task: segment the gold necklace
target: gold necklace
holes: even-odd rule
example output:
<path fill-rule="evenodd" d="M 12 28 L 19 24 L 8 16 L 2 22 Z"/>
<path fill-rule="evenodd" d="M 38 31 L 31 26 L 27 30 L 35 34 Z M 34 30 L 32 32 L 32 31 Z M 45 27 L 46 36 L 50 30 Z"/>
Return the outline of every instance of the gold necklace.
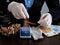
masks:
<path fill-rule="evenodd" d="M 41 31 L 45 32 L 44 33 L 52 32 L 51 31 L 51 29 L 49 28 Z"/>

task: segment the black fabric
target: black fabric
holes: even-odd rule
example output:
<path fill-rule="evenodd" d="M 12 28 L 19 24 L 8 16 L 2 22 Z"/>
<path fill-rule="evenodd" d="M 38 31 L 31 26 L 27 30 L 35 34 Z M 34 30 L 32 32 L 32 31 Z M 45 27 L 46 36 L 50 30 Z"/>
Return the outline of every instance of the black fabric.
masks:
<path fill-rule="evenodd" d="M 40 15 L 41 11 L 40 13 L 42 7 L 44 3 L 44 1 L 46 1 L 47 5 L 49 9 L 49 13 L 51 13 L 53 17 L 53 24 L 56 23 L 54 22 L 60 18 L 60 11 L 58 11 L 59 9 L 59 0 L 38 0 L 34 0 L 34 2 L 32 6 L 28 11 L 30 18 L 28 19 L 32 22 L 37 23 L 38 19 L 39 20 L 41 13 Z M 24 0 L 10 0 L 10 2 L 7 2 L 5 1 L 7 0 L 0 0 L 0 15 L 4 16 L 5 18 L 6 16 L 9 17 L 9 21 L 7 22 L 11 21 L 12 22 L 20 22 L 18 21 L 14 21 L 16 20 L 12 15 L 10 12 L 8 12 L 7 8 L 8 4 L 13 1 L 20 2 L 18 3 L 23 3 L 25 6 L 25 4 Z M 0 22 L 1 24 L 1 20 Z"/>
<path fill-rule="evenodd" d="M 44 2 L 43 0 L 34 0 L 34 3 L 30 9 L 31 10 L 28 10 L 30 18 L 29 20 L 35 23 L 37 23 L 37 22 L 39 19 L 41 14 L 40 13 L 42 7 Z"/>
<path fill-rule="evenodd" d="M 32 6 L 28 11 L 30 18 L 29 20 L 35 23 L 37 23 L 37 22 L 39 19 L 41 15 L 40 13 L 42 12 L 40 12 L 42 7 L 44 3 L 44 1 L 45 1 L 49 9 L 49 14 L 50 12 L 53 18 L 52 24 L 58 24 L 60 17 L 60 11 L 59 4 L 60 6 L 59 1 L 60 0 L 34 0 L 34 2 Z"/>
<path fill-rule="evenodd" d="M 10 0 L 10 2 L 5 2 L 7 1 L 5 0 L 0 0 L 0 25 L 7 26 L 8 26 L 14 23 L 20 23 L 16 20 L 18 19 L 15 19 L 13 15 L 11 15 L 13 14 L 9 12 L 7 8 L 9 4 L 10 3 L 13 1 L 19 2 L 22 3 L 22 1 L 20 0 Z M 21 20 L 21 22 L 22 22 L 22 21 Z"/>
<path fill-rule="evenodd" d="M 49 9 L 49 14 L 50 12 L 53 18 L 53 20 L 52 24 L 57 25 L 59 21 L 60 17 L 60 11 L 59 4 L 60 6 L 59 1 L 60 0 L 45 0 Z"/>

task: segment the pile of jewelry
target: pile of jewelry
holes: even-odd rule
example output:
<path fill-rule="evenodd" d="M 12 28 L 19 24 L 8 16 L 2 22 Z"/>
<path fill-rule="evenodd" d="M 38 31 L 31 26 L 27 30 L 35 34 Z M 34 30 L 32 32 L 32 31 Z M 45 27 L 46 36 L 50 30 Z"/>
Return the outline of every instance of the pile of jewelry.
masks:
<path fill-rule="evenodd" d="M 22 25 L 19 24 L 13 24 L 7 27 L 1 27 L 0 32 L 1 33 L 4 35 L 7 35 L 14 34 L 18 31 L 20 30 L 20 26 Z"/>

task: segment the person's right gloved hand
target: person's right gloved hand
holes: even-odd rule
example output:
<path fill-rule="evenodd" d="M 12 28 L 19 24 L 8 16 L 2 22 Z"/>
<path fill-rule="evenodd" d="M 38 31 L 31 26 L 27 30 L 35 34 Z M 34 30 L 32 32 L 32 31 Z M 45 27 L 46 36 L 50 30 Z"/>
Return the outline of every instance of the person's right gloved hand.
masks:
<path fill-rule="evenodd" d="M 29 19 L 29 15 L 27 11 L 22 3 L 12 2 L 8 5 L 8 11 L 11 12 L 16 19 Z"/>

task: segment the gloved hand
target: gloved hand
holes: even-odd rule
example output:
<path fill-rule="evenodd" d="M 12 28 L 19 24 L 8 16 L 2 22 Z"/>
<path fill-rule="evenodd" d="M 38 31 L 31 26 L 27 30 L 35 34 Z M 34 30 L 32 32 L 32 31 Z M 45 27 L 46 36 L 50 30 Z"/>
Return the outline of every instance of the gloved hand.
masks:
<path fill-rule="evenodd" d="M 12 2 L 8 5 L 8 11 L 11 12 L 16 19 L 19 19 L 23 18 L 24 19 L 29 18 L 29 15 L 26 9 L 22 3 Z"/>
<path fill-rule="evenodd" d="M 40 20 L 37 22 L 41 25 L 39 26 L 43 26 L 47 28 L 50 28 L 52 23 L 52 17 L 50 13 L 46 13 L 42 15 L 41 14 Z"/>

